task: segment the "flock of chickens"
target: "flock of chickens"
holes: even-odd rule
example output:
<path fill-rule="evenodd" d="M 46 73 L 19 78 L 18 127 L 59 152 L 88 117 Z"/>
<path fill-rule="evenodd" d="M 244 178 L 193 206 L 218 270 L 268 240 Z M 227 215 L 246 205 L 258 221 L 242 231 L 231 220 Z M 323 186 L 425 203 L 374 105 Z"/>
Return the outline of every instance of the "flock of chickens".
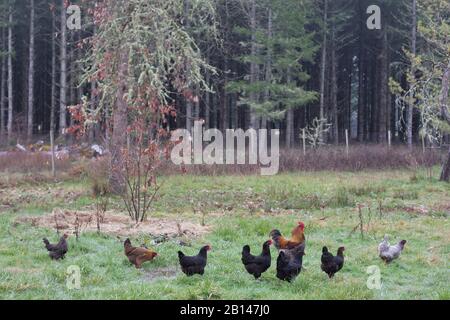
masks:
<path fill-rule="evenodd" d="M 251 250 L 249 244 L 243 247 L 241 260 L 247 272 L 252 275 L 257 279 L 271 267 L 271 254 L 270 247 L 273 243 L 279 253 L 277 258 L 276 275 L 280 280 L 291 282 L 298 276 L 302 269 L 303 259 L 305 252 L 306 240 L 304 232 L 305 226 L 304 222 L 298 222 L 298 224 L 292 231 L 290 239 L 283 237 L 280 231 L 275 229 L 270 232 L 271 240 L 265 241 L 263 245 L 261 254 L 257 256 L 251 254 Z M 211 250 L 211 246 L 207 245 L 200 249 L 198 255 L 194 256 L 188 256 L 178 250 L 178 256 L 181 269 L 187 276 L 191 276 L 195 274 L 203 275 L 207 262 L 207 252 Z M 343 268 L 344 262 L 344 254 L 345 248 L 340 246 L 335 257 L 327 248 L 323 246 L 321 260 L 321 270 L 327 274 L 329 278 L 333 278 L 335 274 Z M 128 259 L 136 268 L 140 268 L 144 262 L 153 260 L 157 255 L 157 253 L 145 247 L 133 247 L 129 238 L 124 241 L 124 252 Z M 407 240 L 400 241 L 397 245 L 390 245 L 386 235 L 378 247 L 379 258 L 388 263 L 398 258 L 403 250 Z M 65 233 L 57 244 L 50 244 L 46 238 L 43 239 L 45 246 L 49 253 L 50 258 L 54 260 L 64 259 L 65 255 L 68 251 L 68 246 L 67 241 L 68 235 Z"/>

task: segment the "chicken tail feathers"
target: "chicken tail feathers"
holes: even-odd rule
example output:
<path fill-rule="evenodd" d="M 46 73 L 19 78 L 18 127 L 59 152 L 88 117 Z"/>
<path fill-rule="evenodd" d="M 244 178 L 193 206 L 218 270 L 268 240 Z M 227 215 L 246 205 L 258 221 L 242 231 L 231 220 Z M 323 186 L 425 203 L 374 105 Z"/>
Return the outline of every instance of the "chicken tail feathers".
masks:
<path fill-rule="evenodd" d="M 52 246 L 47 238 L 43 238 L 43 241 L 47 250 L 50 251 L 52 250 Z"/>
<path fill-rule="evenodd" d="M 182 259 L 185 255 L 183 252 L 179 251 L 178 250 L 178 255 L 179 259 Z"/>

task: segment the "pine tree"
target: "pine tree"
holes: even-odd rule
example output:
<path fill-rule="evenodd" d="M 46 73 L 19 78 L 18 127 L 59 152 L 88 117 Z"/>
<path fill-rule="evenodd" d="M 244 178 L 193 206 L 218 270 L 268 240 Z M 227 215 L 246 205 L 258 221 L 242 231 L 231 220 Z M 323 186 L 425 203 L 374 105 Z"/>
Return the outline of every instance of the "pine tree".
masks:
<path fill-rule="evenodd" d="M 260 75 L 254 76 L 255 71 L 250 68 L 250 73 L 246 80 L 236 81 L 230 84 L 230 89 L 241 92 L 242 96 L 239 102 L 240 105 L 249 105 L 256 117 L 279 121 L 283 119 L 287 113 L 291 115 L 293 110 L 315 100 L 318 95 L 314 92 L 305 89 L 304 85 L 310 77 L 303 67 L 304 63 L 313 61 L 317 48 L 313 40 L 313 34 L 306 32 L 306 26 L 310 21 L 307 13 L 311 3 L 307 1 L 270 1 L 270 10 L 266 10 L 264 18 L 267 24 L 266 29 L 258 28 L 257 30 L 240 28 L 238 32 L 249 35 L 250 42 L 242 44 L 251 48 L 258 47 L 257 52 L 250 50 L 250 55 L 242 56 L 243 60 L 252 64 L 263 65 L 271 69 L 265 71 L 265 76 L 262 80 Z M 268 26 L 267 20 L 271 25 L 271 32 L 267 32 Z M 272 20 L 267 18 L 269 14 L 273 16 Z M 289 136 L 293 135 L 293 130 L 291 129 Z M 292 119 L 287 122 L 292 124 Z"/>

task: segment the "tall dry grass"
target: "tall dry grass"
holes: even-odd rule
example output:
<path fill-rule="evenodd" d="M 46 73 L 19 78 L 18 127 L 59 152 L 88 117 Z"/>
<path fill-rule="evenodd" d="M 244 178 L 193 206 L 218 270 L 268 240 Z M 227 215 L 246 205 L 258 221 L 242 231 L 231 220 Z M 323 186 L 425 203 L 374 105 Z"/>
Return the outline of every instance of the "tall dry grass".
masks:
<path fill-rule="evenodd" d="M 404 146 L 388 148 L 376 145 L 351 146 L 348 156 L 344 147 L 325 147 L 315 150 L 308 150 L 304 156 L 302 149 L 280 149 L 279 173 L 302 171 L 349 171 L 356 172 L 366 170 L 380 170 L 410 168 L 429 167 L 441 164 L 443 159 L 443 153 L 439 150 L 428 150 L 424 154 L 421 148 L 408 149 Z M 261 165 L 239 165 L 235 164 L 227 165 L 191 165 L 179 166 L 175 165 L 169 160 L 162 164 L 160 174 L 169 175 L 184 173 L 195 175 L 245 175 L 260 174 Z M 47 154 L 14 152 L 8 152 L 0 154 L 0 172 L 40 173 L 51 170 L 51 159 Z M 108 176 L 109 162 L 108 157 L 104 157 L 97 160 L 56 160 L 56 172 L 63 172 L 73 176 Z"/>
<path fill-rule="evenodd" d="M 441 164 L 442 160 L 442 152 L 439 150 L 431 149 L 424 153 L 421 148 L 415 148 L 411 151 L 406 147 L 393 147 L 389 148 L 377 145 L 362 145 L 360 146 L 352 146 L 347 154 L 345 147 L 337 147 L 333 146 L 320 148 L 315 150 L 307 150 L 305 155 L 302 149 L 284 149 L 280 150 L 280 154 L 279 173 L 302 171 L 347 171 L 356 172 L 366 170 L 380 170 L 410 168 L 425 167 L 430 167 Z M 163 174 L 178 174 L 181 172 L 194 175 L 233 175 L 260 174 L 261 165 L 237 165 L 233 164 L 229 165 L 196 165 L 176 166 L 168 161 L 163 167 Z"/>

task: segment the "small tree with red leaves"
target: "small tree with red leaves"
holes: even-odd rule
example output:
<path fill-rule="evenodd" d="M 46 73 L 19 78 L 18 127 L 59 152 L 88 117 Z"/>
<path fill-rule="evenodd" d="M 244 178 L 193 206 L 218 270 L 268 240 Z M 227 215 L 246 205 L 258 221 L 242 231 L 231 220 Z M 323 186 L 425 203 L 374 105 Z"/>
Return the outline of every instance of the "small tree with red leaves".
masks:
<path fill-rule="evenodd" d="M 122 150 L 123 167 L 115 169 L 123 170 L 123 175 L 126 186 L 127 192 L 121 193 L 126 209 L 131 218 L 137 223 L 144 221 L 148 214 L 152 204 L 156 199 L 161 186 L 160 180 L 158 176 L 158 170 L 163 161 L 167 161 L 169 157 L 172 144 L 168 138 L 170 134 L 168 130 L 149 125 L 146 115 L 151 116 L 154 112 L 149 112 L 145 106 L 131 113 L 137 112 L 142 117 L 135 117 L 133 122 L 128 126 L 127 133 L 130 140 L 130 145 Z"/>
<path fill-rule="evenodd" d="M 85 68 L 83 79 L 85 83 L 96 82 L 96 90 L 91 93 L 90 99 L 84 99 L 83 110 L 76 111 L 78 118 L 83 118 L 85 123 L 97 122 L 106 113 L 108 119 L 112 119 L 112 134 L 109 148 L 111 153 L 110 180 L 111 191 L 122 196 L 128 212 L 137 223 L 144 220 L 152 203 L 156 198 L 160 185 L 158 174 L 158 168 L 162 161 L 167 161 L 171 145 L 167 143 L 170 132 L 167 120 L 176 115 L 174 106 L 177 96 L 194 99 L 191 88 L 199 87 L 203 90 L 209 90 L 203 78 L 205 71 L 215 73 L 214 69 L 205 62 L 191 34 L 191 30 L 186 30 L 185 19 L 191 19 L 202 25 L 203 31 L 208 25 L 213 33 L 215 29 L 215 9 L 213 0 L 195 0 L 195 5 L 186 10 L 183 1 L 175 0 L 123 0 L 104 0 L 96 2 L 89 11 L 97 28 L 95 34 L 83 44 L 87 45 L 88 54 L 84 62 Z M 94 98 L 97 108 L 92 108 Z M 83 131 L 78 126 L 76 131 Z"/>

